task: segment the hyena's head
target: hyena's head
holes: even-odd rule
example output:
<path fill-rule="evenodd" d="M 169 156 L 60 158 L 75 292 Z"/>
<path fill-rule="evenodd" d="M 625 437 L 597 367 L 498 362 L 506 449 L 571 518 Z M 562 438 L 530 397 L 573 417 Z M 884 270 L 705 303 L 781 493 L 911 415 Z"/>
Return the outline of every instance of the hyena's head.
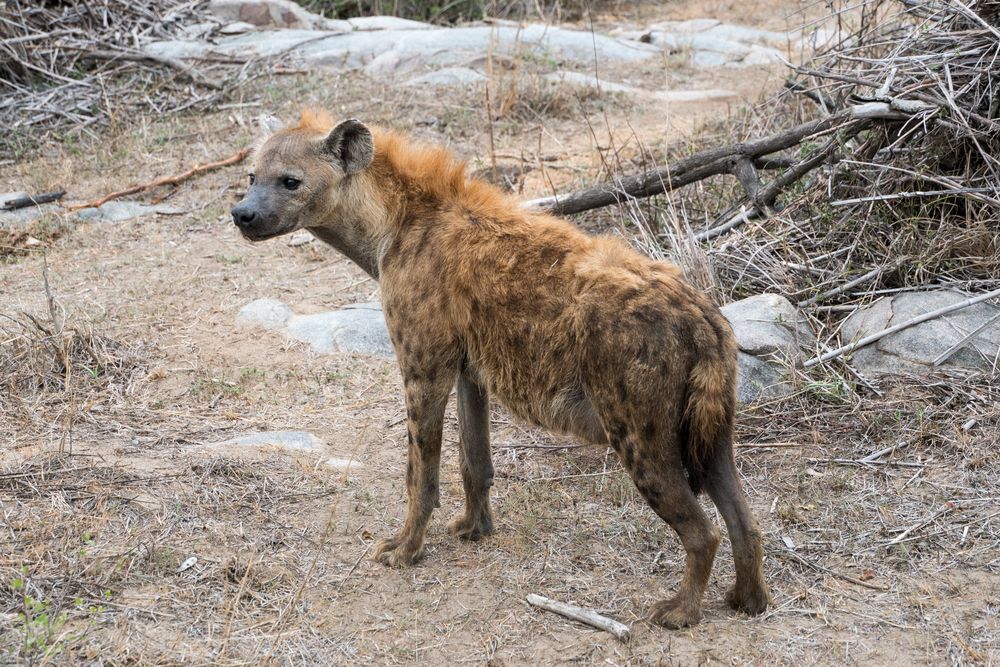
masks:
<path fill-rule="evenodd" d="M 264 119 L 263 125 L 270 134 L 256 153 L 249 177 L 250 187 L 245 197 L 231 211 L 234 222 L 246 239 L 258 241 L 285 234 L 301 228 L 320 225 L 336 210 L 345 192 L 346 182 L 370 165 L 373 159 L 374 145 L 371 132 L 363 123 L 352 119 L 341 122 L 330 130 L 322 117 L 305 113 L 298 127 L 283 129 L 274 117 Z"/>

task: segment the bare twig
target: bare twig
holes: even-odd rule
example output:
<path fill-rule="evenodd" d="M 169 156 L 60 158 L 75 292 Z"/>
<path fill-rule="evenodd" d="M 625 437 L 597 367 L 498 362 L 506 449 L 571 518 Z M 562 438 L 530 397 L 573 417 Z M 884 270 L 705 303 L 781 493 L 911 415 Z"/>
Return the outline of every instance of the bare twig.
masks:
<path fill-rule="evenodd" d="M 612 634 L 621 641 L 627 641 L 630 637 L 630 630 L 628 626 L 590 610 L 574 605 L 553 600 L 537 594 L 529 594 L 526 601 L 533 606 L 549 611 L 586 624 Z"/>
<path fill-rule="evenodd" d="M 98 207 L 112 200 L 129 195 L 147 191 L 157 187 L 169 185 L 177 185 L 197 175 L 223 167 L 241 163 L 249 154 L 252 148 L 246 147 L 229 157 L 218 161 L 196 165 L 183 173 L 161 178 L 151 182 L 130 187 L 107 195 L 99 199 L 88 202 L 76 204 L 66 207 L 70 212 L 81 209 Z"/>

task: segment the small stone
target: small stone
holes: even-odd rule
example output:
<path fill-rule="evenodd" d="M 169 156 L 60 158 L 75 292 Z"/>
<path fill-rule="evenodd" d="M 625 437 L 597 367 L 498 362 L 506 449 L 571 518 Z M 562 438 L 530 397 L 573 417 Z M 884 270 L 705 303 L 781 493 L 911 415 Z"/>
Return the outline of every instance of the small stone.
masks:
<path fill-rule="evenodd" d="M 314 242 L 315 238 L 310 232 L 295 232 L 289 239 L 287 243 L 288 247 L 298 247 Z"/>
<path fill-rule="evenodd" d="M 213 444 L 212 447 L 258 447 L 271 446 L 298 451 L 319 451 L 323 449 L 324 445 L 321 440 L 311 433 L 303 431 L 273 431 L 249 434 Z"/>
<path fill-rule="evenodd" d="M 364 468 L 366 466 L 354 459 L 333 457 L 324 461 L 324 464 L 332 468 L 340 470 L 348 470 Z"/>
<path fill-rule="evenodd" d="M 241 34 L 255 30 L 258 27 L 248 22 L 232 22 L 218 29 L 218 33 L 225 35 L 232 35 Z"/>
<path fill-rule="evenodd" d="M 380 357 L 393 357 L 394 353 L 380 304 L 376 303 L 367 303 L 348 307 L 337 311 L 292 317 L 287 323 L 287 333 L 291 338 L 309 344 L 313 350 L 323 353 L 337 352 L 342 353 L 356 353 Z"/>
<path fill-rule="evenodd" d="M 285 325 L 292 316 L 292 311 L 287 305 L 280 301 L 268 298 L 260 298 L 250 302 L 243 307 L 236 316 L 236 325 L 241 326 L 257 326 L 269 330 L 279 329 Z"/>

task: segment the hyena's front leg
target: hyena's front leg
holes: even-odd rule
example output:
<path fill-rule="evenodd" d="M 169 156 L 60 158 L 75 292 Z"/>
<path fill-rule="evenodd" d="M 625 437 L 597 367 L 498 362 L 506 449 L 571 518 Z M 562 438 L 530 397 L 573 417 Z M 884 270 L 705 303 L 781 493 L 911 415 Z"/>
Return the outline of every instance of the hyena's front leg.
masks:
<path fill-rule="evenodd" d="M 425 532 L 434 507 L 439 506 L 439 468 L 444 412 L 454 379 L 454 369 L 417 370 L 403 366 L 406 396 L 408 435 L 408 461 L 406 471 L 406 481 L 408 502 L 406 519 L 401 530 L 396 536 L 380 541 L 375 548 L 373 558 L 389 566 L 410 565 L 422 556 Z"/>
<path fill-rule="evenodd" d="M 460 435 L 460 463 L 466 500 L 465 514 L 455 517 L 447 526 L 451 533 L 465 539 L 476 540 L 491 533 L 493 528 L 489 496 L 489 490 L 493 483 L 494 471 L 491 458 L 489 434 L 489 401 L 487 391 L 473 379 L 466 368 L 459 372 L 457 387 L 457 407 Z"/>

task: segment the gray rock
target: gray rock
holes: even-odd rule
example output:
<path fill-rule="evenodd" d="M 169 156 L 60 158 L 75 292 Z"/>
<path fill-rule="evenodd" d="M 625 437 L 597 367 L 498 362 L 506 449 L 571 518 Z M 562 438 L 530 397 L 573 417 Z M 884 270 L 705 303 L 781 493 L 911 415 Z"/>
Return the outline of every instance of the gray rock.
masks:
<path fill-rule="evenodd" d="M 752 355 L 776 355 L 787 361 L 794 361 L 802 358 L 802 346 L 811 346 L 814 342 L 814 338 L 803 317 L 795 307 L 783 296 L 772 294 L 762 294 L 731 303 L 720 309 L 732 326 L 741 350 Z"/>
<path fill-rule="evenodd" d="M 402 85 L 409 86 L 432 85 L 449 86 L 462 86 L 485 81 L 488 77 L 475 70 L 464 67 L 448 67 L 409 79 Z"/>
<path fill-rule="evenodd" d="M 330 20 L 310 12 L 290 0 L 211 0 L 208 6 L 209 11 L 223 21 L 247 23 L 259 27 L 296 28 L 350 31 L 354 28 L 347 22 Z"/>
<path fill-rule="evenodd" d="M 223 35 L 234 35 L 241 34 L 255 30 L 257 28 L 252 24 L 240 21 L 227 24 L 218 29 L 218 32 Z"/>
<path fill-rule="evenodd" d="M 250 434 L 234 438 L 211 445 L 213 447 L 252 447 L 273 446 L 296 451 L 322 451 L 325 447 L 324 443 L 313 434 L 303 431 L 274 431 Z"/>
<path fill-rule="evenodd" d="M 138 202 L 117 200 L 108 202 L 97 208 L 86 208 L 75 213 L 73 217 L 79 221 L 103 223 L 124 221 L 146 215 L 162 214 L 169 215 L 175 215 L 181 213 L 180 209 L 166 205 L 151 205 Z"/>
<path fill-rule="evenodd" d="M 57 214 L 62 209 L 57 203 L 49 203 L 38 206 L 30 206 L 10 211 L 0 210 L 0 229 L 6 229 L 10 230 L 24 228 L 41 219 L 46 215 Z"/>
<path fill-rule="evenodd" d="M 210 53 L 236 57 L 271 56 L 284 52 L 292 53 L 309 65 L 318 67 L 361 68 L 381 54 L 395 51 L 409 70 L 462 65 L 471 58 L 488 52 L 492 44 L 493 54 L 506 56 L 525 55 L 554 58 L 580 64 L 590 64 L 593 60 L 629 62 L 649 58 L 660 51 L 655 46 L 618 40 L 602 35 L 535 24 L 520 29 L 511 27 L 477 27 L 358 31 L 347 33 L 313 30 L 262 30 L 241 35 L 221 37 L 214 44 L 193 40 L 177 40 L 154 42 L 144 48 L 152 55 L 180 59 L 203 57 Z"/>
<path fill-rule="evenodd" d="M 248 303 L 240 310 L 236 317 L 236 324 L 240 326 L 257 326 L 269 330 L 281 329 L 292 316 L 292 311 L 287 305 L 280 301 L 268 298 L 259 298 Z"/>
<path fill-rule="evenodd" d="M 899 373 L 924 373 L 934 370 L 933 361 L 974 331 L 990 323 L 984 330 L 969 340 L 942 364 L 940 368 L 992 371 L 1000 350 L 1000 319 L 990 322 L 1000 311 L 1000 306 L 984 302 L 897 332 L 851 353 L 851 362 L 860 372 L 875 375 Z M 967 300 L 968 296 L 951 290 L 906 292 L 882 298 L 867 307 L 860 309 L 845 320 L 840 330 L 841 344 L 846 344 L 929 312 Z"/>
<path fill-rule="evenodd" d="M 720 20 L 708 18 L 692 19 L 680 22 L 675 24 L 675 29 L 682 32 L 699 32 L 711 29 L 721 24 Z"/>
<path fill-rule="evenodd" d="M 766 399 L 782 397 L 791 394 L 793 390 L 790 384 L 785 380 L 782 372 L 776 367 L 760 358 L 741 352 L 738 357 L 739 378 L 737 388 L 737 398 L 740 404 L 747 404 L 759 399 Z"/>
<path fill-rule="evenodd" d="M 643 93 L 648 95 L 648 92 L 628 85 L 604 80 L 588 74 L 577 72 L 561 70 L 544 75 L 544 79 L 553 83 L 560 84 L 564 83 L 580 87 L 598 89 L 605 92 L 617 92 L 631 94 Z"/>
<path fill-rule="evenodd" d="M 691 63 L 693 67 L 709 69 L 722 67 L 733 61 L 724 54 L 708 51 L 696 51 L 691 57 Z"/>
<path fill-rule="evenodd" d="M 215 29 L 224 30 L 223 28 L 219 28 L 218 22 L 200 22 L 195 24 L 185 25 L 182 29 L 182 34 L 189 39 L 199 39 L 209 37 Z M 247 29 L 254 29 L 254 26 L 247 24 Z"/>
<path fill-rule="evenodd" d="M 703 33 L 701 33 L 690 36 L 690 47 L 699 51 L 707 51 L 714 52 L 726 55 L 733 59 L 740 59 L 750 54 L 751 50 L 751 46 L 740 42 L 726 39 L 712 35 Z"/>
<path fill-rule="evenodd" d="M 753 45 L 749 54 L 733 65 L 746 67 L 760 65 L 770 65 L 783 62 L 785 59 L 780 51 L 774 48 Z"/>
<path fill-rule="evenodd" d="M 327 353 L 331 352 L 354 353 L 383 357 L 393 357 L 394 353 L 388 334 L 382 310 L 378 303 L 367 303 L 348 307 L 341 310 L 310 315 L 294 316 L 287 323 L 287 333 L 291 338 L 307 343 L 317 352 Z"/>
<path fill-rule="evenodd" d="M 719 24 L 706 29 L 703 34 L 735 42 L 752 43 L 774 46 L 785 46 L 795 40 L 787 33 L 767 31 L 744 26 L 725 24 Z"/>
<path fill-rule="evenodd" d="M 391 16 L 372 16 L 368 17 L 357 17 L 346 20 L 354 30 L 363 31 L 386 30 L 425 30 L 434 29 L 433 25 L 427 23 Z"/>

